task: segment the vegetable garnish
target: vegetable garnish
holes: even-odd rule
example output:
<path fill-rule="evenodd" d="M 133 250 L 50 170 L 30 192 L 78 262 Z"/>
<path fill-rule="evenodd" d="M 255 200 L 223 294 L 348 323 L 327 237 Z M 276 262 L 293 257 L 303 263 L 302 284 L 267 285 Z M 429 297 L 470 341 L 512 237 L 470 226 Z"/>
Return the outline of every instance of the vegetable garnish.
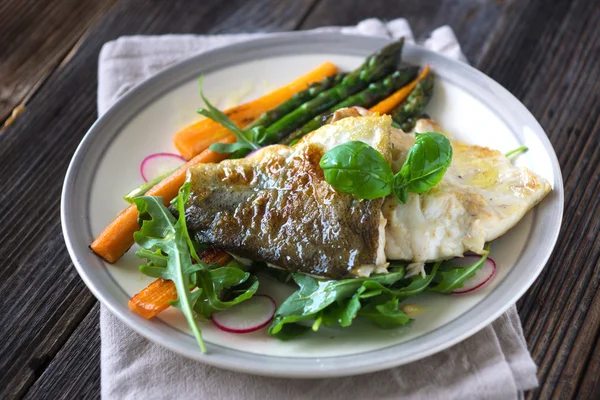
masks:
<path fill-rule="evenodd" d="M 180 309 L 184 314 L 202 352 L 206 354 L 206 348 L 193 313 L 193 306 L 201 293 L 200 291 L 190 292 L 190 286 L 194 274 L 208 267 L 200 263 L 192 264 L 192 256 L 196 254 L 194 248 L 189 246 L 190 239 L 185 222 L 185 213 L 184 204 L 189 194 L 189 185 L 185 185 L 180 188 L 178 196 L 173 201 L 181 215 L 176 219 L 164 205 L 161 198 L 146 196 L 138 197 L 134 201 L 140 215 L 144 219 L 140 230 L 134 233 L 134 240 L 141 247 L 157 256 L 153 259 L 148 258 L 148 264 L 139 268 L 144 274 L 173 281 L 177 290 L 178 300 L 170 304 Z M 157 258 L 161 258 L 162 262 L 157 262 Z"/>
<path fill-rule="evenodd" d="M 133 203 L 134 199 L 143 195 L 149 191 L 154 186 L 174 172 L 175 171 L 170 171 L 151 180 L 152 181 L 145 182 L 133 189 L 122 198 L 129 203 Z"/>
<path fill-rule="evenodd" d="M 358 141 L 347 142 L 332 149 L 323 155 L 319 164 L 324 172 L 325 180 L 336 189 L 342 192 L 352 194 L 361 199 L 374 199 L 386 196 L 393 192 L 400 202 L 406 203 L 409 192 L 420 194 L 428 191 L 440 182 L 452 160 L 452 147 L 449 140 L 439 133 L 429 132 L 417 135 L 414 144 L 409 151 L 405 162 L 399 172 L 394 175 L 390 166 L 381 153 L 365 143 Z"/>
<path fill-rule="evenodd" d="M 187 182 L 180 189 L 172 204 L 180 214 L 177 220 L 164 204 L 162 198 L 147 196 L 137 197 L 134 201 L 142 221 L 141 229 L 133 234 L 135 241 L 142 249 L 135 254 L 147 260 L 147 264 L 140 267 L 140 271 L 149 276 L 173 281 L 177 291 L 177 299 L 170 304 L 182 310 L 202 352 L 207 352 L 193 310 L 210 319 L 213 312 L 221 311 L 252 297 L 258 287 L 258 281 L 253 278 L 249 287 L 237 287 L 249 281 L 250 274 L 237 267 L 236 264 L 215 269 L 210 265 L 203 262 L 197 255 L 194 244 L 188 232 L 185 221 L 185 203 L 189 196 L 190 186 Z M 229 301 L 221 300 L 222 293 L 235 286 L 238 296 Z M 199 289 L 192 291 L 196 285 Z"/>
<path fill-rule="evenodd" d="M 316 331 L 322 326 L 326 327 L 336 325 L 348 327 L 358 315 L 364 317 L 383 328 L 393 328 L 409 324 L 410 318 L 400 309 L 400 302 L 431 289 L 431 285 L 435 283 L 439 273 L 441 262 L 426 265 L 426 276 L 416 275 L 409 278 L 405 278 L 405 268 L 402 264 L 392 265 L 388 274 L 374 275 L 368 278 L 353 278 L 341 280 L 318 280 L 304 274 L 296 273 L 292 275 L 299 289 L 284 301 L 277 311 L 269 329 L 270 334 L 282 340 L 288 340 L 312 330 Z M 310 327 L 304 324 L 308 321 L 313 321 Z"/>
<path fill-rule="evenodd" d="M 151 319 L 166 309 L 170 307 L 170 302 L 177 299 L 177 294 L 175 286 L 171 280 L 157 279 L 141 291 L 132 297 L 129 302 L 129 308 L 139 315 L 147 319 Z M 212 249 L 208 249 L 198 255 L 204 263 L 219 266 L 223 266 L 230 262 L 232 258 L 228 253 Z M 143 251 L 150 253 L 150 251 L 143 249 Z"/>
<path fill-rule="evenodd" d="M 487 253 L 481 256 L 468 257 L 474 261 L 470 264 L 465 265 L 461 262 L 457 262 L 454 260 L 445 261 L 441 266 L 434 280 L 437 285 L 430 290 L 443 293 L 458 293 L 470 291 L 468 287 L 461 290 L 467 281 L 475 276 L 476 272 L 482 268 L 486 262 L 489 252 L 491 244 L 489 242 L 485 249 Z M 490 279 L 495 269 L 495 263 L 491 274 L 485 278 L 481 284 L 475 285 L 475 288 L 482 285 Z"/>
<path fill-rule="evenodd" d="M 417 135 L 414 144 L 409 151 L 405 162 L 399 172 L 394 178 L 393 190 L 396 197 L 401 203 L 406 203 L 408 196 L 408 192 L 420 194 L 425 193 L 441 181 L 452 160 L 452 147 L 450 142 L 445 136 L 438 133 L 429 132 Z"/>
<path fill-rule="evenodd" d="M 243 127 L 252 122 L 262 118 L 264 114 L 278 108 L 297 94 L 307 90 L 311 84 L 322 83 L 323 90 L 338 82 L 337 78 L 331 79 L 339 69 L 332 62 L 326 62 L 276 90 L 244 104 L 225 110 L 225 114 L 239 127 Z M 189 160 L 208 148 L 211 144 L 222 141 L 227 138 L 235 139 L 234 135 L 226 128 L 210 119 L 203 119 L 178 132 L 173 138 L 173 142 L 183 157 Z M 312 95 L 316 90 L 310 90 Z M 269 117 L 273 116 L 272 112 Z"/>
<path fill-rule="evenodd" d="M 179 154 L 161 152 L 149 155 L 145 157 L 140 166 L 140 173 L 144 181 L 147 182 L 155 180 L 158 176 L 166 176 L 167 172 L 169 174 L 185 163 L 185 160 Z"/>
<path fill-rule="evenodd" d="M 528 147 L 526 146 L 521 146 L 508 152 L 504 155 L 508 158 L 514 155 L 528 151 Z"/>
<path fill-rule="evenodd" d="M 225 311 L 213 314 L 213 323 L 220 329 L 227 332 L 236 333 L 240 334 L 253 332 L 265 327 L 270 323 L 274 315 L 276 308 L 275 302 L 270 296 L 264 295 L 257 295 L 235 307 L 229 309 Z"/>
<path fill-rule="evenodd" d="M 492 279 L 496 271 L 496 264 L 494 260 L 489 257 L 487 257 L 480 268 L 478 268 L 473 276 L 465 280 L 461 288 L 452 291 L 453 294 L 462 294 L 471 292 L 483 286 Z M 451 261 L 453 265 L 459 267 L 464 265 L 463 268 L 467 268 L 478 262 L 482 256 L 476 255 L 467 255 L 461 258 L 456 258 Z"/>
<path fill-rule="evenodd" d="M 320 162 L 320 166 L 324 172 L 325 180 L 335 188 L 344 193 L 350 193 L 361 199 L 374 199 L 386 196 L 391 193 L 394 174 L 389 164 L 381 153 L 364 142 L 356 141 L 351 141 L 335 147 L 324 154 Z"/>
<path fill-rule="evenodd" d="M 199 77 L 199 90 L 200 96 L 206 105 L 206 109 L 201 107 L 197 109 L 198 113 L 218 123 L 234 133 L 237 138 L 236 142 L 231 144 L 225 143 L 214 143 L 209 148 L 213 151 L 221 153 L 233 153 L 242 150 L 252 151 L 257 149 L 265 144 L 267 139 L 264 128 L 259 126 L 248 130 L 241 129 L 224 113 L 212 105 L 204 95 L 202 89 L 203 76 Z"/>

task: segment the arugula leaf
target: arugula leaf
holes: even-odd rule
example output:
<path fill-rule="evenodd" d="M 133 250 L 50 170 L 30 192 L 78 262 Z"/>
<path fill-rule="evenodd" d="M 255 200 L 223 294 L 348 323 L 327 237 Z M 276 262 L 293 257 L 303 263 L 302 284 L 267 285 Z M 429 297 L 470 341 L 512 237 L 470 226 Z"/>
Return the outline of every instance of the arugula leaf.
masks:
<path fill-rule="evenodd" d="M 256 277 L 238 268 L 227 267 L 224 267 L 209 271 L 201 271 L 197 273 L 197 282 L 200 294 L 198 300 L 194 306 L 194 310 L 206 318 L 210 318 L 213 312 L 223 311 L 252 297 L 258 289 L 259 283 Z M 228 289 L 246 282 L 252 283 L 247 289 L 241 291 L 239 295 L 228 301 L 221 300 L 219 295 L 224 289 Z"/>
<path fill-rule="evenodd" d="M 202 352 L 206 353 L 206 348 L 199 328 L 193 314 L 192 308 L 200 293 L 190 291 L 191 276 L 205 268 L 203 264 L 192 264 L 192 254 L 188 245 L 191 241 L 186 226 L 184 204 L 189 194 L 189 183 L 187 188 L 183 187 L 179 189 L 179 194 L 176 198 L 176 206 L 180 216 L 177 220 L 164 205 L 161 197 L 144 196 L 135 198 L 134 202 L 140 215 L 149 215 L 151 219 L 143 221 L 141 229 L 134 233 L 134 240 L 142 248 L 152 253 L 151 258 L 156 265 L 164 265 L 165 259 L 161 257 L 164 253 L 167 257 L 165 267 L 154 266 L 142 268 L 142 272 L 151 272 L 153 276 L 174 281 L 179 299 L 171 305 L 181 309 L 186 318 Z M 142 253 L 144 257 L 150 253 Z"/>
<path fill-rule="evenodd" d="M 376 324 L 385 329 L 393 328 L 407 324 L 410 322 L 410 318 L 399 308 L 399 300 L 396 298 L 382 304 L 371 303 L 361 309 L 359 315 L 364 316 Z"/>
<path fill-rule="evenodd" d="M 425 291 L 429 286 L 433 280 L 442 262 L 438 262 L 433 265 L 431 272 L 427 274 L 424 278 L 419 274 L 411 277 L 408 285 L 394 291 L 394 295 L 401 301 L 409 297 L 415 296 Z"/>
<path fill-rule="evenodd" d="M 368 278 L 353 278 L 335 281 L 331 280 L 319 281 L 309 276 L 299 273 L 293 274 L 293 279 L 299 285 L 299 290 L 290 295 L 279 307 L 269 328 L 269 334 L 277 336 L 286 324 L 296 323 L 302 321 L 321 318 L 320 324 L 328 325 L 337 322 L 345 326 L 349 325 L 360 307 L 360 297 L 373 287 L 377 290 L 386 289 L 383 285 L 392 285 L 404 277 L 404 269 L 400 271 L 381 275 L 375 275 Z M 332 310 L 325 311 L 326 307 L 333 306 Z"/>
<path fill-rule="evenodd" d="M 390 193 L 393 174 L 391 167 L 381 153 L 367 144 L 359 141 L 351 141 L 335 147 L 324 154 L 320 162 L 320 166 L 324 172 L 326 181 L 339 191 L 352 194 L 361 199 L 373 199 L 383 197 Z"/>
<path fill-rule="evenodd" d="M 438 133 L 432 132 L 428 132 L 416 135 L 415 143 L 409 151 L 405 162 L 399 172 L 394 178 L 393 191 L 397 199 L 402 203 L 406 203 L 409 192 L 420 194 L 428 191 L 434 186 L 441 181 L 452 160 L 452 147 L 450 141 L 444 136 Z"/>
<path fill-rule="evenodd" d="M 271 334 L 276 338 L 283 341 L 291 340 L 297 337 L 307 333 L 311 330 L 311 327 L 294 323 L 290 323 L 281 327 L 281 329 L 277 333 Z"/>
<path fill-rule="evenodd" d="M 462 288 L 466 280 L 474 276 L 478 269 L 480 269 L 483 265 L 488 256 L 490 248 L 489 242 L 486 248 L 487 253 L 484 255 L 476 262 L 470 266 L 466 267 L 452 267 L 452 260 L 444 262 L 442 266 L 435 277 L 434 282 L 438 283 L 437 285 L 429 289 L 429 290 L 442 293 L 449 293 L 457 289 Z"/>
<path fill-rule="evenodd" d="M 198 108 L 196 112 L 220 124 L 235 134 L 237 138 L 237 142 L 233 144 L 214 144 L 210 146 L 211 150 L 219 152 L 233 152 L 245 148 L 252 150 L 259 148 L 260 146 L 252 141 L 247 132 L 240 128 L 224 113 L 213 106 L 203 94 L 202 87 L 203 76 L 200 76 L 199 81 L 199 92 L 202 99 L 206 105 L 206 108 Z"/>
<path fill-rule="evenodd" d="M 252 297 L 258 289 L 258 279 L 239 268 L 234 261 L 225 266 L 218 268 L 202 262 L 197 253 L 204 246 L 191 239 L 185 223 L 185 204 L 190 194 L 190 184 L 186 183 L 179 190 L 179 195 L 171 202 L 178 212 L 179 217 L 177 221 L 168 208 L 164 206 L 162 198 L 146 196 L 134 198 L 134 201 L 142 220 L 141 230 L 134 234 L 134 239 L 142 248 L 136 252 L 136 256 L 147 259 L 147 265 L 140 266 L 140 271 L 149 276 L 171 280 L 175 283 L 178 299 L 170 304 L 182 310 L 202 351 L 207 352 L 194 316 L 193 310 L 209 319 L 213 312 L 224 310 Z M 192 291 L 197 286 L 198 290 Z"/>

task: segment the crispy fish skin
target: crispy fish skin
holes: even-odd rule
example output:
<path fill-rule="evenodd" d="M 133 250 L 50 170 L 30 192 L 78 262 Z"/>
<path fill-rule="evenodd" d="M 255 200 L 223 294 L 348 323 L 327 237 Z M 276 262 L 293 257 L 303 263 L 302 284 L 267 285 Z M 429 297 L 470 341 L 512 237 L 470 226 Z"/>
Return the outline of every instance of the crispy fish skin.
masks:
<path fill-rule="evenodd" d="M 278 145 L 266 147 L 245 159 L 223 161 L 219 164 L 204 164 L 188 170 L 188 179 L 191 183 L 191 195 L 186 206 L 186 220 L 189 228 L 195 231 L 200 240 L 240 256 L 269 263 L 284 269 L 339 279 L 360 273 L 366 267 L 382 266 L 377 254 L 381 244 L 380 230 L 382 199 L 370 201 L 360 200 L 351 195 L 337 192 L 325 180 L 319 164 L 321 157 L 334 143 L 336 134 L 361 136 L 360 132 L 350 132 L 353 122 L 346 119 L 315 131 L 293 147 Z M 380 117 L 370 117 L 375 119 L 359 123 L 366 131 L 370 123 L 381 125 Z M 375 143 L 385 151 L 390 141 L 380 131 L 381 142 Z M 391 122 L 384 118 L 383 131 Z"/>

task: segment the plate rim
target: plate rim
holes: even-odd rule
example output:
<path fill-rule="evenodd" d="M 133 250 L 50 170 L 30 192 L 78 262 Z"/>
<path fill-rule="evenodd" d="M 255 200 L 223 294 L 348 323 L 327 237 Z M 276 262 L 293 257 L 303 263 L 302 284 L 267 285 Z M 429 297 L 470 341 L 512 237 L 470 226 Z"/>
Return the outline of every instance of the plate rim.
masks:
<path fill-rule="evenodd" d="M 474 77 L 482 80 L 493 90 L 498 91 L 512 103 L 525 117 L 544 147 L 552 165 L 554 177 L 552 197 L 560 214 L 545 245 L 548 250 L 530 273 L 526 282 L 511 294 L 513 300 L 499 305 L 491 312 L 460 334 L 445 340 L 438 340 L 434 345 L 401 359 L 391 357 L 377 358 L 377 353 L 394 351 L 397 347 L 431 334 L 431 332 L 407 342 L 364 353 L 324 358 L 298 358 L 251 354 L 209 343 L 209 348 L 217 349 L 204 356 L 198 349 L 192 350 L 176 340 L 162 340 L 155 329 L 148 328 L 158 322 L 145 320 L 135 315 L 100 290 L 84 260 L 90 249 L 78 247 L 72 235 L 81 220 L 72 212 L 73 198 L 78 171 L 84 162 L 84 157 L 108 123 L 133 106 L 137 97 L 160 81 L 170 81 L 170 91 L 188 78 L 176 79 L 177 72 L 187 68 L 198 69 L 206 60 L 234 52 L 244 53 L 254 49 L 268 50 L 276 46 L 298 45 L 313 46 L 312 53 L 334 53 L 317 48 L 325 43 L 358 43 L 376 48 L 392 40 L 387 38 L 331 33 L 301 32 L 289 32 L 272 36 L 259 38 L 218 48 L 204 53 L 195 55 L 166 68 L 149 78 L 137 84 L 118 100 L 90 127 L 73 155 L 64 180 L 61 199 L 61 221 L 63 234 L 69 254 L 80 276 L 97 299 L 130 328 L 153 342 L 184 356 L 215 366 L 241 372 L 271 376 L 304 378 L 345 376 L 376 371 L 412 362 L 443 350 L 475 334 L 501 315 L 529 289 L 546 264 L 556 244 L 564 211 L 564 190 L 560 166 L 553 148 L 543 129 L 526 107 L 507 90 L 483 73 L 464 63 L 446 57 L 410 43 L 405 43 L 405 50 L 416 52 L 463 70 Z M 445 325 L 450 324 L 472 313 L 506 281 L 512 271 L 508 271 L 507 277 L 489 295 L 463 314 Z M 293 360 L 287 370 L 275 361 Z M 151 102 L 165 94 L 162 90 Z M 374 361 L 358 361 L 373 356 Z M 246 58 L 239 62 L 247 62 L 257 58 Z M 291 368 L 294 364 L 302 364 L 301 368 Z M 129 121 L 137 112 L 130 112 Z M 240 353 L 247 360 L 240 361 Z M 119 135 L 117 128 L 113 138 Z M 534 227 L 537 219 L 534 214 Z"/>

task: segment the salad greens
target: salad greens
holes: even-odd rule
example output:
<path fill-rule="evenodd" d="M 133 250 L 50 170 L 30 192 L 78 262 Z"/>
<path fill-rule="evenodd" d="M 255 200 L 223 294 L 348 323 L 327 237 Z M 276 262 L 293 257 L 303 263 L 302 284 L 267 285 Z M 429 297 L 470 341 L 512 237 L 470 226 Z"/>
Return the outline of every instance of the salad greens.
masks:
<path fill-rule="evenodd" d="M 426 291 L 448 293 L 458 289 L 482 267 L 487 256 L 483 256 L 473 265 L 466 267 L 454 267 L 451 261 L 433 263 L 425 266 L 423 275 L 419 274 L 407 277 L 404 264 L 393 263 L 386 274 L 376 274 L 366 278 L 352 278 L 340 280 L 322 280 L 300 273 L 291 273 L 268 269 L 270 274 L 283 281 L 287 281 L 290 276 L 299 288 L 280 305 L 268 329 L 269 334 L 282 340 L 288 340 L 310 331 L 336 325 L 343 327 L 350 326 L 357 317 L 362 317 L 383 328 L 392 328 L 409 324 L 411 320 L 400 308 L 400 302 Z M 185 224 L 185 212 L 184 205 L 189 196 L 190 187 L 188 182 L 180 188 L 179 194 L 171 203 L 180 216 L 177 220 L 159 197 L 143 196 L 134 199 L 142 221 L 142 229 L 134 234 L 135 241 L 142 247 L 135 255 L 146 260 L 146 264 L 140 267 L 140 271 L 149 276 L 171 280 L 175 283 L 179 299 L 171 304 L 182 310 L 202 351 L 206 350 L 194 312 L 209 320 L 213 313 L 225 310 L 250 298 L 256 293 L 259 283 L 254 271 L 246 272 L 236 259 L 222 267 L 203 263 L 197 253 L 201 246 L 192 239 Z"/>
<path fill-rule="evenodd" d="M 238 267 L 236 261 L 217 269 L 212 265 L 203 263 L 196 252 L 197 244 L 192 241 L 186 226 L 184 205 L 190 194 L 190 186 L 187 182 L 179 190 L 179 195 L 171 202 L 178 212 L 179 218 L 175 218 L 168 208 L 164 206 L 162 198 L 149 196 L 136 197 L 134 201 L 142 222 L 140 231 L 134 233 L 135 242 L 142 248 L 136 252 L 137 256 L 146 260 L 146 265 L 140 266 L 140 271 L 149 276 L 173 281 L 177 291 L 178 299 L 171 304 L 182 310 L 202 351 L 207 351 L 194 315 L 194 310 L 208 319 L 215 312 L 224 310 L 249 298 L 255 293 L 258 287 L 258 281 L 247 272 Z M 231 299 L 227 301 L 221 299 L 226 297 Z M 236 297 L 231 296 L 235 291 Z"/>
<path fill-rule="evenodd" d="M 395 176 L 388 163 L 380 153 L 369 145 L 359 141 L 351 141 L 335 147 L 324 154 L 320 161 L 320 165 L 324 172 L 325 180 L 339 191 L 352 194 L 361 199 L 373 199 L 388 196 L 392 191 L 400 202 L 406 203 L 409 192 L 416 193 L 425 193 L 439 183 L 450 165 L 452 158 L 452 147 L 450 141 L 443 135 L 433 132 L 417 134 L 414 144 L 409 151 L 405 162 L 399 172 Z"/>
<path fill-rule="evenodd" d="M 488 256 L 490 248 L 489 242 L 486 248 L 487 253 L 480 258 L 477 262 L 468 267 L 456 267 L 452 265 L 452 260 L 446 261 L 435 276 L 434 281 L 437 285 L 430 289 L 433 291 L 444 293 L 450 293 L 455 290 L 462 288 L 465 281 L 474 276 L 478 269 L 480 269 L 483 265 Z"/>
<path fill-rule="evenodd" d="M 344 327 L 350 326 L 356 317 L 363 317 L 383 328 L 393 328 L 410 324 L 411 319 L 400 309 L 400 302 L 426 291 L 448 293 L 462 287 L 465 281 L 473 276 L 478 269 L 482 267 L 487 256 L 483 256 L 480 260 L 468 267 L 454 267 L 451 261 L 431 263 L 425 266 L 425 275 L 418 274 L 410 277 L 405 277 L 405 267 L 401 265 L 391 266 L 388 274 L 373 275 L 368 278 L 352 278 L 341 280 L 322 280 L 298 273 L 292 274 L 293 279 L 299 288 L 280 305 L 268 330 L 268 333 L 282 340 L 289 340 L 312 330 L 317 331 L 320 327 L 337 325 Z"/>
<path fill-rule="evenodd" d="M 193 275 L 204 267 L 201 263 L 193 265 L 192 257 L 197 258 L 195 251 L 189 244 L 190 240 L 185 222 L 184 202 L 189 194 L 189 185 L 185 185 L 179 190 L 179 194 L 174 200 L 180 215 L 177 220 L 163 204 L 162 198 L 146 196 L 135 198 L 135 203 L 143 222 L 140 230 L 134 233 L 135 242 L 148 253 L 140 253 L 146 255 L 153 254 L 149 259 L 149 264 L 141 268 L 141 272 L 151 276 L 166 279 L 173 281 L 177 290 L 178 300 L 171 304 L 182 310 L 202 351 L 206 353 L 206 348 L 193 313 L 192 308 L 200 293 L 190 291 L 190 285 Z"/>

